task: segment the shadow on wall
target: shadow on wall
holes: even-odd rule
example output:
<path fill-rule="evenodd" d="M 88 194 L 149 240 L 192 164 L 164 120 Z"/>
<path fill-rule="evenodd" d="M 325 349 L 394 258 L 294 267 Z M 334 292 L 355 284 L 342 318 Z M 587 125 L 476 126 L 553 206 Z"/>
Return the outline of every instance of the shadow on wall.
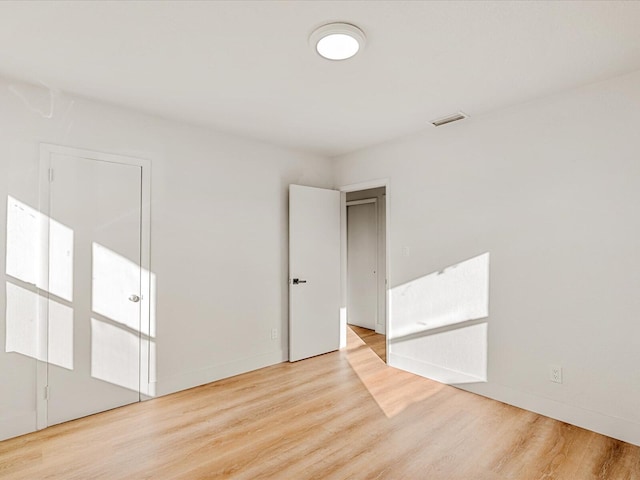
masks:
<path fill-rule="evenodd" d="M 155 318 L 156 276 L 139 265 L 95 242 L 92 246 L 92 279 L 91 318 L 77 318 L 79 312 L 74 312 L 73 293 L 74 231 L 10 196 L 7 201 L 7 227 L 6 272 L 13 279 L 6 282 L 6 331 L 5 352 L 21 354 L 69 370 L 74 370 L 74 321 L 90 321 L 91 335 L 91 377 L 152 396 L 155 377 Z M 136 304 L 126 300 L 131 289 L 126 279 L 133 280 L 141 291 L 150 293 L 150 302 L 140 302 L 140 313 Z M 150 323 L 140 322 L 141 318 L 150 318 Z"/>
<path fill-rule="evenodd" d="M 486 320 L 489 315 L 489 252 L 475 257 L 392 288 L 390 294 L 390 309 L 393 318 L 390 323 L 388 360 L 390 365 L 448 384 L 487 382 L 488 324 Z"/>

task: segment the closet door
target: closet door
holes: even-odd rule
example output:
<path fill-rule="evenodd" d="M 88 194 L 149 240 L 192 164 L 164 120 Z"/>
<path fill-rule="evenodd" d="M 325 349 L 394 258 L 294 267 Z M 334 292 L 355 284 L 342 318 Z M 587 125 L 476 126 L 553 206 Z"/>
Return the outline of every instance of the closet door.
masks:
<path fill-rule="evenodd" d="M 49 211 L 48 298 L 46 313 L 48 334 L 47 339 L 47 424 L 52 425 L 135 402 L 140 400 L 141 251 L 141 167 L 52 153 L 50 163 Z"/>

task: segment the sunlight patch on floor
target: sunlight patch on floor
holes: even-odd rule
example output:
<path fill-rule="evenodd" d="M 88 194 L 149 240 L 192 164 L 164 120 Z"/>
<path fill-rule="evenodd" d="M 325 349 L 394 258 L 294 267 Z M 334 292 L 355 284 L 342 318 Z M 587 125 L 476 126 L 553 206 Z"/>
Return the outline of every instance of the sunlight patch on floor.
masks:
<path fill-rule="evenodd" d="M 404 371 L 398 370 L 385 364 L 365 343 L 360 337 L 349 328 L 347 328 L 347 340 L 346 357 L 351 367 L 374 400 L 387 418 L 391 418 L 399 414 L 412 405 L 428 398 L 443 389 L 445 385 L 425 379 Z M 389 377 L 394 377 L 402 389 L 389 388 Z"/>

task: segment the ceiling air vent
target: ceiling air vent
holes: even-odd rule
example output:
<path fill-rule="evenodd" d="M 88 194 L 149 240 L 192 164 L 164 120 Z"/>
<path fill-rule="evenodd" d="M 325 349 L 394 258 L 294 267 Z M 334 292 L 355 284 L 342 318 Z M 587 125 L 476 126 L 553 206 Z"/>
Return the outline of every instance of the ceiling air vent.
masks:
<path fill-rule="evenodd" d="M 432 121 L 431 124 L 437 127 L 457 121 L 464 119 L 468 117 L 469 116 L 462 112 L 457 112 L 457 113 Z"/>

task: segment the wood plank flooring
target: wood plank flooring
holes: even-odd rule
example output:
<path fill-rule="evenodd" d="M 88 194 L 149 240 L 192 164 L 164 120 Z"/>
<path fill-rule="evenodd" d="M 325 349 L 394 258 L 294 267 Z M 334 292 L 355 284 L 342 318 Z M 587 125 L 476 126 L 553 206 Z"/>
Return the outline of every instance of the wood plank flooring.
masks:
<path fill-rule="evenodd" d="M 368 347 L 386 363 L 386 339 L 385 335 L 378 334 L 373 330 L 353 325 L 349 325 L 349 327 Z"/>
<path fill-rule="evenodd" d="M 164 397 L 88 417 L 0 443 L 0 479 L 216 479 L 405 479 L 428 480 L 452 479 L 469 480 L 510 479 L 627 480 L 640 479 L 640 448 L 388 367 L 353 332 L 349 331 L 349 348 L 292 364 L 284 363 Z"/>

